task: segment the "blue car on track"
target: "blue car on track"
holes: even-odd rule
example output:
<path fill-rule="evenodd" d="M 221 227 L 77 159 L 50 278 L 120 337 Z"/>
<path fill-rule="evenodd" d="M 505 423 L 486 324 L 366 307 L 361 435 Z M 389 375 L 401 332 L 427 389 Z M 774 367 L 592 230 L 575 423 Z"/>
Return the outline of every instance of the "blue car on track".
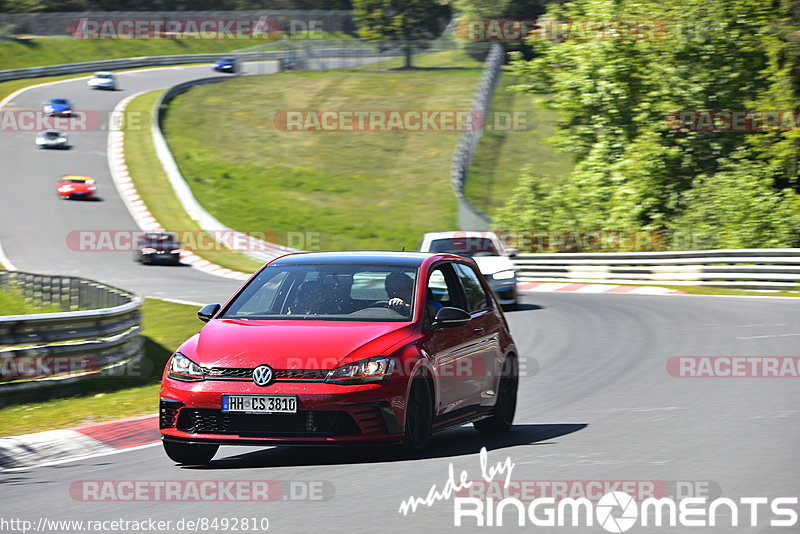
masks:
<path fill-rule="evenodd" d="M 46 115 L 53 116 L 72 116 L 73 111 L 73 107 L 67 98 L 52 98 L 45 102 L 43 110 Z"/>
<path fill-rule="evenodd" d="M 220 72 L 234 73 L 240 71 L 240 64 L 236 57 L 231 56 L 221 58 L 216 61 L 213 66 L 213 70 Z"/>

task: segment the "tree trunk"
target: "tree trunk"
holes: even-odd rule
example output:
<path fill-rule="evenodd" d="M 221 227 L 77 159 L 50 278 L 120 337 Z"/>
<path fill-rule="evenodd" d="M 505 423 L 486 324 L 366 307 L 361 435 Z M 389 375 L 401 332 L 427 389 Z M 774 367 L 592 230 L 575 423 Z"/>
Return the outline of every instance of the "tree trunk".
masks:
<path fill-rule="evenodd" d="M 406 40 L 405 43 L 405 62 L 404 69 L 412 69 L 413 54 L 412 49 L 412 45 L 410 41 Z"/>

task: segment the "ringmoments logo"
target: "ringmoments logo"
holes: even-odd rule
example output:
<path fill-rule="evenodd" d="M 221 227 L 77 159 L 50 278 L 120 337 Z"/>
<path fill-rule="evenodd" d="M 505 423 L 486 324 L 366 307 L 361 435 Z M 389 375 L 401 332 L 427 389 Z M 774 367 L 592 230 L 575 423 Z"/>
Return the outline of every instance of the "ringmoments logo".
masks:
<path fill-rule="evenodd" d="M 616 490 L 605 493 L 595 501 L 585 497 L 539 497 L 526 502 L 517 497 L 485 498 L 459 496 L 477 482 L 490 484 L 502 482 L 506 490 L 512 483 L 512 474 L 515 464 L 510 457 L 493 465 L 489 464 L 486 448 L 480 450 L 481 480 L 472 480 L 467 470 L 461 470 L 457 477 L 451 461 L 448 470 L 448 477 L 441 489 L 434 483 L 425 497 L 409 497 L 401 503 L 398 512 L 405 516 L 415 514 L 424 507 L 431 507 L 442 501 L 453 500 L 453 524 L 457 527 L 487 527 L 507 525 L 553 527 L 601 526 L 606 532 L 617 533 L 627 532 L 635 526 L 680 527 L 751 526 L 790 527 L 798 524 L 798 497 L 743 497 L 736 499 L 721 497 L 710 499 L 706 497 L 648 497 L 639 502 L 631 494 Z"/>

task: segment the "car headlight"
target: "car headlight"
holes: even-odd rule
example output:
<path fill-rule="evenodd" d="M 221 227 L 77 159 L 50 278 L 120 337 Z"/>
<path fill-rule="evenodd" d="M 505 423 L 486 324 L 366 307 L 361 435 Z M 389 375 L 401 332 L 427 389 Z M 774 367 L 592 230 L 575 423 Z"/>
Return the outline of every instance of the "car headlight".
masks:
<path fill-rule="evenodd" d="M 508 280 L 514 278 L 516 274 L 514 270 L 505 270 L 492 274 L 492 278 L 496 280 Z"/>
<path fill-rule="evenodd" d="M 178 380 L 185 381 L 199 381 L 204 380 L 204 375 L 201 367 L 179 352 L 176 352 L 170 359 L 168 377 Z"/>
<path fill-rule="evenodd" d="M 141 253 L 148 254 L 155 253 L 157 252 L 156 249 L 147 247 L 141 249 Z"/>
<path fill-rule="evenodd" d="M 59 136 L 58 141 L 63 143 L 66 142 L 67 142 L 67 137 L 60 137 Z"/>
<path fill-rule="evenodd" d="M 377 357 L 362 360 L 341 366 L 331 370 L 325 380 L 327 383 L 344 384 L 359 384 L 379 382 L 385 381 L 390 379 L 395 369 L 395 360 L 389 357 Z"/>

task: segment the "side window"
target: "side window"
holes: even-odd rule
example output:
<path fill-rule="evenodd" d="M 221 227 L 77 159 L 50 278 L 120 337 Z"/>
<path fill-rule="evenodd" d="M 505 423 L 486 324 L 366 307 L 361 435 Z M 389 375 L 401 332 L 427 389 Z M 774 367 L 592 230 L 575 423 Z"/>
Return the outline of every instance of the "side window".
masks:
<path fill-rule="evenodd" d="M 477 275 L 472 268 L 463 264 L 455 264 L 455 268 L 464 289 L 467 301 L 467 311 L 471 313 L 487 309 L 490 307 L 490 300 L 485 291 Z"/>
<path fill-rule="evenodd" d="M 428 278 L 425 323 L 430 324 L 438 311 L 443 307 L 461 307 L 462 305 L 456 276 L 450 264 L 444 264 L 432 270 Z"/>

